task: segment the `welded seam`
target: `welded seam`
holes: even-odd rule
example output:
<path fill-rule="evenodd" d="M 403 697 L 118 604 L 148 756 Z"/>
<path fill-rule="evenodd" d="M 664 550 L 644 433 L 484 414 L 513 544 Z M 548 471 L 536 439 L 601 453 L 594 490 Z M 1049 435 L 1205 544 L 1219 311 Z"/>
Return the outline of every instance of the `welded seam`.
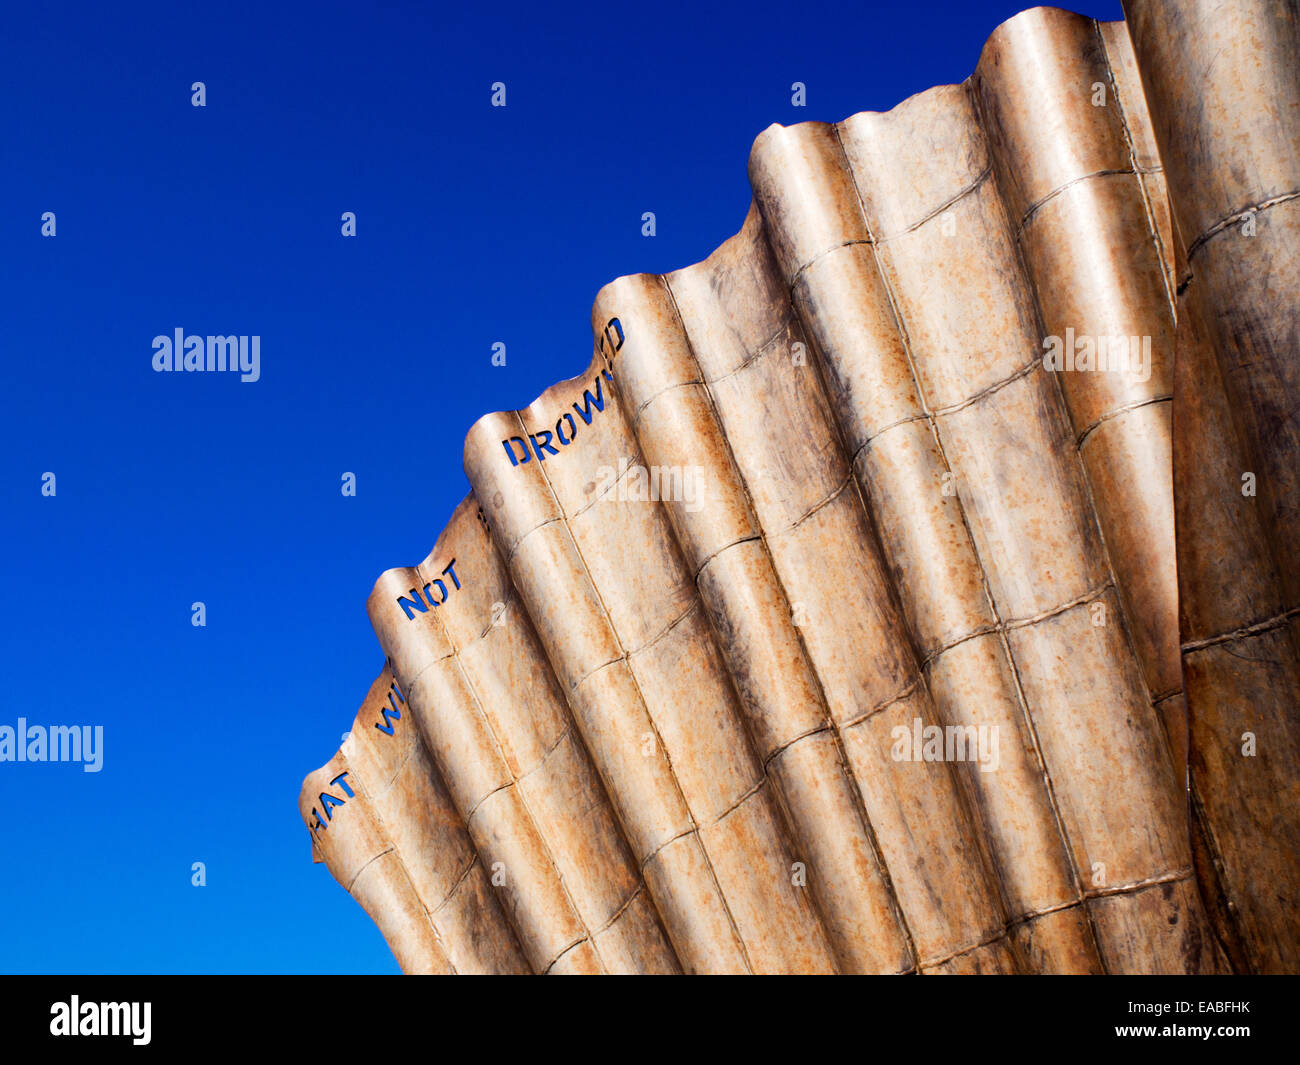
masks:
<path fill-rule="evenodd" d="M 1300 614 L 1300 607 L 1295 607 L 1264 620 L 1210 637 L 1186 642 L 1181 645 L 1182 654 L 1187 654 L 1214 646 L 1240 639 L 1253 638 L 1280 627 L 1294 617 Z"/>
<path fill-rule="evenodd" d="M 1131 402 L 1115 408 L 1100 416 L 1076 436 L 1075 447 L 1081 449 L 1087 437 L 1102 424 L 1128 412 L 1148 406 L 1166 402 L 1172 402 L 1173 394 L 1164 394 L 1157 396 Z"/>
<path fill-rule="evenodd" d="M 1187 259 L 1189 263 L 1195 254 L 1208 241 L 1234 224 L 1271 207 L 1285 203 L 1300 197 L 1300 189 L 1265 199 L 1236 210 L 1214 223 L 1197 238 L 1193 241 L 1187 252 Z"/>

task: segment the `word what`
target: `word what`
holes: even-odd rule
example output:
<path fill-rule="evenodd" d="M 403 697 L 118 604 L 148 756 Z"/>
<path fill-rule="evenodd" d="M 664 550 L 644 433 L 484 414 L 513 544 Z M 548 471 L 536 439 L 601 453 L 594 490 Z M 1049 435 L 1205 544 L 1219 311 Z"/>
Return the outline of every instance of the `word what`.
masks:
<path fill-rule="evenodd" d="M 338 787 L 345 793 L 342 797 L 326 791 L 319 793 L 320 812 L 314 806 L 311 811 L 315 823 L 308 823 L 307 827 L 314 834 L 327 829 L 328 822 L 332 821 L 333 809 L 346 804 L 347 800 L 355 797 L 355 792 L 347 781 L 350 771 L 345 771 L 331 780 L 329 785 Z M 398 700 L 405 706 L 406 701 L 395 681 L 390 684 L 387 696 L 389 705 L 381 706 L 379 722 L 374 723 L 374 728 L 389 736 L 395 735 L 395 722 L 401 719 L 402 713 L 398 706 Z"/>

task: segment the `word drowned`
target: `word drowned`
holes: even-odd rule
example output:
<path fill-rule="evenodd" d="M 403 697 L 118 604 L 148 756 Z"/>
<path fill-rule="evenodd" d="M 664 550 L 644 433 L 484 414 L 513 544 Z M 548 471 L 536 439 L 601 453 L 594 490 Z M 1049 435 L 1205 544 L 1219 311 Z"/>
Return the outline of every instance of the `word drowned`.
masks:
<path fill-rule="evenodd" d="M 612 366 L 614 357 L 624 344 L 625 337 L 621 321 L 616 317 L 609 320 L 600 339 L 600 350 L 607 366 L 594 380 L 595 395 L 591 389 L 584 390 L 582 404 L 572 403 L 573 413 L 566 412 L 557 419 L 553 432 L 546 430 L 530 433 L 526 442 L 523 437 L 515 436 L 500 441 L 512 465 L 516 467 L 532 461 L 534 454 L 539 462 L 545 461 L 548 454 L 555 456 L 560 453 L 555 444 L 566 447 L 574 442 L 578 432 L 577 415 L 585 425 L 590 426 L 596 413 L 603 413 L 605 402 L 602 379 L 613 384 Z"/>

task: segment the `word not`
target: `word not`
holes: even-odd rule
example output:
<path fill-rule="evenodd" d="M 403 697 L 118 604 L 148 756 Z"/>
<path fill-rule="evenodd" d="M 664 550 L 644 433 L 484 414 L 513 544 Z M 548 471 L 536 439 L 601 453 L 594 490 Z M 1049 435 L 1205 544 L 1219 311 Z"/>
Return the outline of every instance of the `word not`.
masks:
<path fill-rule="evenodd" d="M 975 725 L 924 726 L 921 717 L 913 720 L 911 730 L 905 725 L 897 725 L 890 732 L 895 742 L 891 750 L 891 757 L 896 761 L 932 762 L 979 761 L 981 773 L 995 771 L 1000 763 L 997 726 Z"/>
<path fill-rule="evenodd" d="M 0 762 L 82 762 L 84 773 L 98 772 L 102 769 L 103 753 L 103 726 L 51 726 L 27 725 L 27 718 L 19 717 L 16 728 L 8 725 L 0 726 Z"/>
<path fill-rule="evenodd" d="M 1076 336 L 1072 327 L 1067 327 L 1064 340 L 1055 335 L 1044 337 L 1043 367 L 1049 371 L 1084 372 L 1122 372 L 1131 374 L 1142 382 L 1148 381 L 1151 373 L 1151 336 Z"/>
<path fill-rule="evenodd" d="M 208 372 L 232 370 L 240 373 L 241 382 L 256 382 L 260 377 L 260 335 L 248 336 L 210 336 L 205 337 L 187 334 L 179 327 L 174 330 L 174 337 L 156 336 L 152 342 L 155 353 L 152 360 L 154 372 Z"/>
<path fill-rule="evenodd" d="M 351 771 L 345 771 L 331 780 L 330 785 L 335 785 L 342 789 L 344 796 L 340 796 L 324 791 L 318 795 L 324 817 L 322 821 L 321 814 L 314 806 L 311 811 L 314 821 L 307 826 L 313 834 L 327 829 L 327 822 L 332 821 L 332 809 L 346 804 L 347 799 L 355 797 L 355 792 L 346 780 Z M 387 694 L 388 706 L 381 706 L 380 720 L 373 725 L 379 731 L 390 736 L 394 735 L 396 727 L 393 722 L 401 719 L 402 714 L 397 704 L 399 700 L 405 707 L 406 701 L 394 680 Z"/>
<path fill-rule="evenodd" d="M 650 466 L 632 465 L 629 458 L 621 458 L 617 467 L 603 466 L 596 470 L 596 490 L 602 494 L 602 501 L 638 502 L 653 501 L 685 502 L 687 512 L 694 513 L 703 508 L 703 467 Z"/>
<path fill-rule="evenodd" d="M 436 607 L 445 603 L 451 594 L 446 585 L 441 579 L 436 579 L 423 585 L 423 596 L 414 587 L 409 590 L 410 599 L 405 596 L 398 596 L 396 601 L 405 613 L 408 620 L 412 619 L 416 611 L 427 612 L 430 607 Z M 454 586 L 452 591 L 460 589 L 461 584 L 454 570 L 455 558 L 441 572 L 443 576 L 450 576 Z M 434 600 L 430 589 L 436 586 L 442 597 Z"/>
<path fill-rule="evenodd" d="M 565 412 L 556 422 L 554 433 L 546 430 L 528 434 L 528 442 L 519 436 L 511 437 L 501 442 L 513 466 L 527 464 L 535 454 L 539 462 L 545 460 L 547 454 L 556 455 L 560 453 L 551 441 L 556 440 L 562 448 L 573 442 L 577 434 L 577 424 L 572 413 Z M 574 413 L 589 427 L 592 423 L 594 413 L 603 413 L 605 401 L 602 390 L 602 377 L 613 384 L 612 367 L 616 355 L 625 342 L 625 335 L 620 319 L 614 316 L 607 323 L 599 339 L 599 349 L 607 366 L 594 381 L 595 396 L 590 389 L 584 390 L 582 408 L 576 402 L 572 404 Z M 530 442 L 533 452 L 528 451 Z M 567 422 L 567 435 L 564 429 Z"/>
<path fill-rule="evenodd" d="M 50 1032 L 52 1036 L 132 1036 L 133 1045 L 148 1045 L 151 1040 L 151 1003 L 119 1002 L 91 1002 L 81 1003 L 78 996 L 72 995 L 69 1002 L 56 1002 L 51 1005 Z"/>

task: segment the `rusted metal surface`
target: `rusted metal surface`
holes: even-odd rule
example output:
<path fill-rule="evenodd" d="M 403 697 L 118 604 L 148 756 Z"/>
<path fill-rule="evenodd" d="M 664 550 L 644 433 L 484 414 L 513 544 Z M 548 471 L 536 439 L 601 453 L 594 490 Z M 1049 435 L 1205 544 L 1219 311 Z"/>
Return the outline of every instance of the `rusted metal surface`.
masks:
<path fill-rule="evenodd" d="M 486 415 L 468 433 L 463 460 L 473 489 L 421 565 L 384 572 L 367 605 L 387 661 L 339 755 L 305 780 L 299 806 L 319 856 L 376 921 L 406 972 L 1207 972 L 1299 969 L 1300 669 L 1296 655 L 1300 261 L 1300 40 L 1294 3 L 1242 4 L 1249 32 L 1198 4 L 1129 3 L 1125 25 L 1039 7 L 997 28 L 967 83 L 928 90 L 888 112 L 764 131 L 749 158 L 754 202 L 741 230 L 703 263 L 666 275 L 621 277 L 596 295 L 592 364 L 521 410 Z"/>
<path fill-rule="evenodd" d="M 1240 967 L 1263 972 L 1300 971 L 1300 661 L 1296 618 L 1300 611 L 1300 205 L 1300 12 L 1294 2 L 1251 3 L 1234 7 L 1229 25 L 1208 4 L 1143 3 L 1125 7 L 1161 156 L 1165 163 L 1179 255 L 1174 457 L 1182 654 L 1188 713 L 1192 798 L 1200 814 L 1199 861 L 1210 900 Z"/>

